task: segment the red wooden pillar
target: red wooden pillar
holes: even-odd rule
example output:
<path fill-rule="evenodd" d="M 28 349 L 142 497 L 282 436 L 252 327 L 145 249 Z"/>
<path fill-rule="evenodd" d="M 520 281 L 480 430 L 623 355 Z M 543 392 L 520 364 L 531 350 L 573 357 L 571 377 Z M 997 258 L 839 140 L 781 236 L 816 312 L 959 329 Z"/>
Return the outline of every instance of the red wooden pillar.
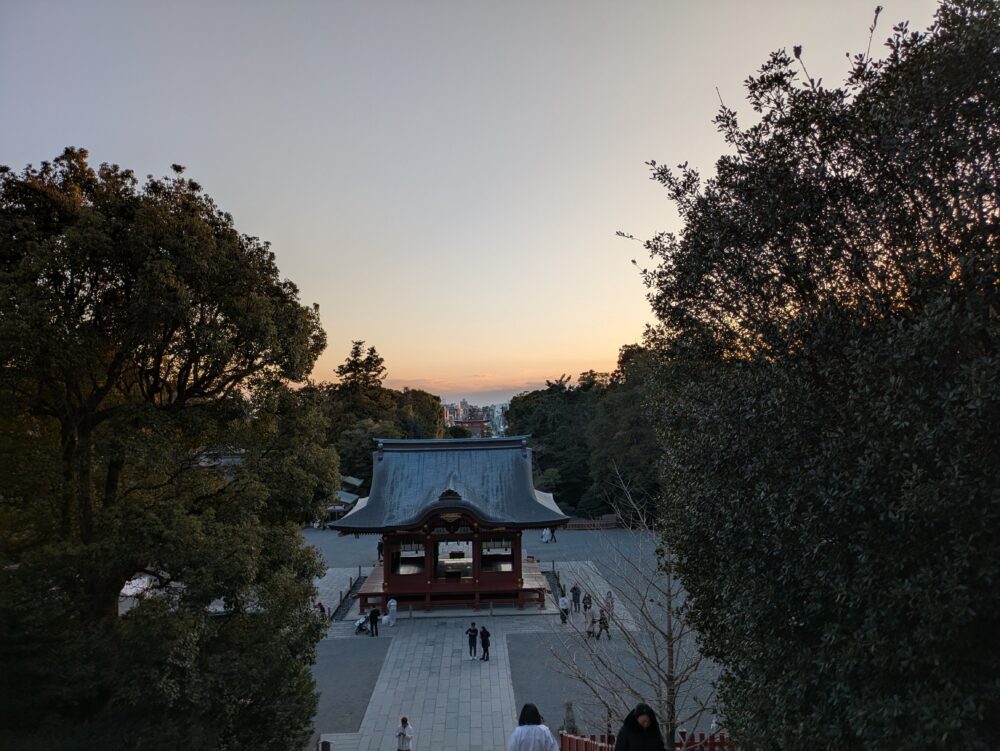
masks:
<path fill-rule="evenodd" d="M 425 603 L 425 611 L 431 611 L 431 598 L 432 582 L 434 581 L 436 573 L 435 569 L 436 555 L 435 543 L 433 542 L 429 533 L 425 533 L 425 572 L 426 580 Z"/>
<path fill-rule="evenodd" d="M 475 591 L 474 610 L 477 611 L 480 609 L 480 585 L 482 545 L 478 531 L 472 536 L 472 549 L 473 583 Z"/>
<path fill-rule="evenodd" d="M 512 544 L 513 572 L 519 588 L 523 587 L 522 566 L 521 541 L 521 530 L 513 530 L 512 539 Z"/>
<path fill-rule="evenodd" d="M 391 556 L 389 536 L 383 533 L 380 538 L 382 542 L 382 558 L 381 565 L 383 569 L 383 574 L 382 587 L 383 593 L 389 589 L 391 572 Z"/>
<path fill-rule="evenodd" d="M 522 573 L 521 530 L 512 530 L 512 537 L 511 541 L 512 549 L 512 565 L 514 578 L 517 588 L 517 602 L 519 610 L 524 608 L 524 585 Z"/>

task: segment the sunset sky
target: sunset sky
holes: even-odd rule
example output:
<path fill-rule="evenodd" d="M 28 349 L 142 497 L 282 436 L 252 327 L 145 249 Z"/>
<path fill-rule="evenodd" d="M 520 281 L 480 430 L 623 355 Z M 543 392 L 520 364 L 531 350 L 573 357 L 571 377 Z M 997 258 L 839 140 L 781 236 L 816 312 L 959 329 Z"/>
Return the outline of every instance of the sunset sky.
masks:
<path fill-rule="evenodd" d="M 677 216 L 643 162 L 690 163 L 708 174 L 725 145 L 711 122 L 720 99 L 747 115 L 741 82 L 775 49 L 802 43 L 809 72 L 833 85 L 848 71 L 845 53 L 865 51 L 874 0 L 736 0 L 428 2 L 63 2 L 0 0 L 0 162 L 15 168 L 53 158 L 68 144 L 90 149 L 91 158 L 162 176 L 177 161 L 233 216 L 239 229 L 270 241 L 283 274 L 299 285 L 303 302 L 318 302 L 330 343 L 312 375 L 328 381 L 356 338 L 377 346 L 389 369 L 388 386 L 424 388 L 450 399 L 489 403 L 568 373 L 613 368 L 619 346 L 638 341 L 650 316 L 633 258 L 645 262 L 641 245 L 614 237 L 619 228 L 641 238 L 678 227 Z M 935 4 L 929 0 L 886 0 L 872 53 L 902 18 L 919 30 L 930 24 Z"/>

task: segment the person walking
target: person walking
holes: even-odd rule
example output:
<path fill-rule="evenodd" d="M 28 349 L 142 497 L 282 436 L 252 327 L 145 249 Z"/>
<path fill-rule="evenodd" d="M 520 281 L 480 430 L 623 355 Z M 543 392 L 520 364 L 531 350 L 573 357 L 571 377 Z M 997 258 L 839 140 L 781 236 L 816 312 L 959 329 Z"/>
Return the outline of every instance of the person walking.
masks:
<path fill-rule="evenodd" d="M 569 601 L 563 593 L 558 600 L 558 605 L 560 612 L 560 616 L 562 624 L 566 624 L 569 616 Z"/>
<path fill-rule="evenodd" d="M 384 543 L 380 539 L 377 544 L 377 552 L 378 562 L 383 562 Z"/>
<path fill-rule="evenodd" d="M 390 598 L 387 603 L 388 614 L 388 625 L 392 627 L 396 625 L 397 610 L 398 604 L 395 598 Z"/>
<path fill-rule="evenodd" d="M 551 540 L 551 533 L 549 528 L 544 528 L 541 534 L 541 541 L 544 543 L 549 543 Z"/>
<path fill-rule="evenodd" d="M 512 733 L 507 741 L 506 751 L 558 751 L 559 747 L 549 728 L 543 724 L 543 720 L 536 706 L 530 702 L 523 706 L 518 719 L 518 726 Z"/>
<path fill-rule="evenodd" d="M 584 595 L 582 599 L 583 609 L 585 615 L 591 610 L 593 602 L 591 594 L 589 592 Z"/>
<path fill-rule="evenodd" d="M 589 615 L 585 614 L 585 618 L 587 621 L 586 637 L 595 637 L 597 630 L 597 622 L 596 615 L 590 610 Z"/>
<path fill-rule="evenodd" d="M 396 731 L 397 747 L 397 751 L 410 751 L 412 748 L 412 743 L 414 732 L 413 726 L 408 722 L 408 718 L 404 716 L 400 720 L 400 724 Z"/>
<path fill-rule="evenodd" d="M 580 606 L 581 590 L 578 583 L 574 582 L 573 586 L 570 588 L 570 592 L 572 603 L 572 608 L 573 612 L 578 613 L 580 612 Z"/>
<path fill-rule="evenodd" d="M 608 625 L 608 620 L 606 612 L 604 609 L 600 609 L 598 619 L 598 629 L 595 637 L 599 640 L 602 632 L 607 634 L 607 638 L 610 639 L 610 633 Z"/>
<path fill-rule="evenodd" d="M 485 661 L 489 661 L 490 639 L 491 635 L 485 625 L 480 627 L 479 632 L 480 642 L 482 650 L 482 655 L 479 660 Z"/>
<path fill-rule="evenodd" d="M 556 529 L 557 528 L 554 527 L 550 528 L 550 536 L 552 544 L 557 542 L 556 537 Z"/>
<path fill-rule="evenodd" d="M 464 632 L 468 635 L 469 659 L 476 659 L 477 655 L 477 640 L 479 636 L 479 630 L 476 626 L 475 622 L 472 622 L 470 627 Z"/>
<path fill-rule="evenodd" d="M 654 712 L 650 706 L 644 703 L 640 703 L 627 716 L 616 738 L 614 751 L 666 751 L 661 731 Z"/>
<path fill-rule="evenodd" d="M 368 614 L 370 636 L 374 637 L 378 637 L 378 626 L 381 615 L 381 613 L 378 607 L 374 607 Z"/>

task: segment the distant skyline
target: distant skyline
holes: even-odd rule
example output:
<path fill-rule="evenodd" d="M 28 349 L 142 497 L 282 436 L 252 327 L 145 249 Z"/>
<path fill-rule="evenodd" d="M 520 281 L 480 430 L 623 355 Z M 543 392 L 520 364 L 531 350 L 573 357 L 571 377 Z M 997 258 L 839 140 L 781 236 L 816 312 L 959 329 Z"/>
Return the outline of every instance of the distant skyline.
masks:
<path fill-rule="evenodd" d="M 312 376 L 328 382 L 356 338 L 375 346 L 386 360 L 390 386 L 423 388 L 452 401 L 486 404 L 566 374 L 613 369 L 620 346 L 638 341 L 651 318 L 637 268 L 647 261 L 640 245 L 614 237 L 619 228 L 641 239 L 680 227 L 663 189 L 650 181 L 646 160 L 672 164 L 688 161 L 707 175 L 726 146 L 711 122 L 722 98 L 750 122 L 741 84 L 774 49 L 801 44 L 810 74 L 832 83 L 842 81 L 849 65 L 844 55 L 865 50 L 875 2 L 865 0 L 666 2 L 293 2 L 281 3 L 0 0 L 0 162 L 15 169 L 55 157 L 69 144 L 89 149 L 93 162 L 113 161 L 140 174 L 165 175 L 176 161 L 233 217 L 240 230 L 271 242 L 283 275 L 298 284 L 303 302 L 319 304 L 329 343 Z M 909 19 L 914 30 L 928 26 L 936 4 L 927 0 L 887 0 L 872 48 L 877 56 L 895 21 Z"/>

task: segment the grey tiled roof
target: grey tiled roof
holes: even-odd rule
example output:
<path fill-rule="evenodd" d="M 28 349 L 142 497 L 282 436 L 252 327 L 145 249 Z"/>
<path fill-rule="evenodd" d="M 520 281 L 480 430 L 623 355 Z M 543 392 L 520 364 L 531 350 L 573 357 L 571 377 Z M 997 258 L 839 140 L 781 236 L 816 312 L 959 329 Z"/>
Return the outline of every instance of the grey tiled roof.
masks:
<path fill-rule="evenodd" d="M 463 511 L 488 525 L 536 528 L 563 524 L 568 520 L 549 494 L 536 491 L 532 484 L 531 453 L 524 436 L 490 439 L 416 440 L 378 440 L 373 462 L 374 468 L 371 491 L 368 497 L 359 501 L 354 510 L 330 526 L 345 532 L 370 532 L 419 526 L 430 514 L 448 511 Z"/>

